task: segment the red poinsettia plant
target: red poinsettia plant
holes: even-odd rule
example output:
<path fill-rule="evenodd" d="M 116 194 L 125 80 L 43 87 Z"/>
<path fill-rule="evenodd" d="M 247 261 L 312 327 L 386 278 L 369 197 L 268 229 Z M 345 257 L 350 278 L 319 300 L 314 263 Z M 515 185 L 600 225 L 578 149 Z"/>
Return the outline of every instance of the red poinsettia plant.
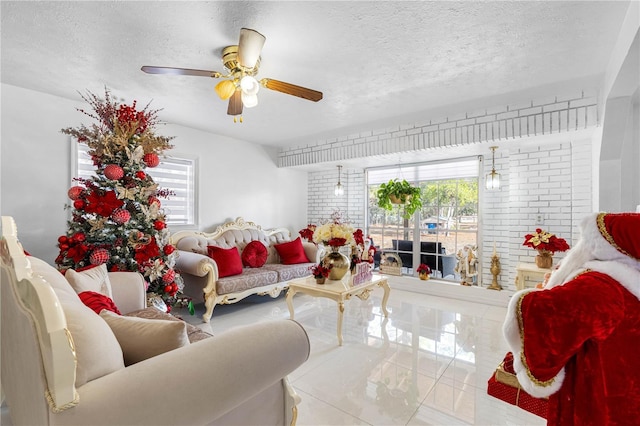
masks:
<path fill-rule="evenodd" d="M 534 233 L 525 235 L 524 246 L 530 247 L 541 252 L 548 252 L 552 253 L 559 252 L 563 252 L 571 249 L 566 240 L 544 230 L 537 228 Z"/>
<path fill-rule="evenodd" d="M 310 269 L 315 279 L 316 278 L 327 278 L 333 265 L 325 266 L 321 263 L 318 264 L 313 266 Z"/>
<path fill-rule="evenodd" d="M 421 263 L 416 270 L 419 274 L 431 274 L 431 269 L 427 264 Z"/>
<path fill-rule="evenodd" d="M 305 239 L 309 242 L 313 242 L 313 235 L 316 228 L 316 224 L 308 224 L 307 227 L 299 231 L 301 238 Z"/>

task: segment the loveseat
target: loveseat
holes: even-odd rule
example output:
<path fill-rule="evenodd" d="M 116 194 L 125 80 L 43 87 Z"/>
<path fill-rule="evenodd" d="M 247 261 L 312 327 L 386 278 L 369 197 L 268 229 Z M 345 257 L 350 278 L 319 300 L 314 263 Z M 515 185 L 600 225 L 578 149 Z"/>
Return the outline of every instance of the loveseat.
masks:
<path fill-rule="evenodd" d="M 279 228 L 264 230 L 258 225 L 239 217 L 234 221 L 230 221 L 218 227 L 211 233 L 196 231 L 180 231 L 171 235 L 171 242 L 179 250 L 176 267 L 180 272 L 185 284 L 183 292 L 193 299 L 195 303 L 204 301 L 206 309 L 202 320 L 209 322 L 216 304 L 228 304 L 235 303 L 251 295 L 268 295 L 274 298 L 287 288 L 290 280 L 311 275 L 310 269 L 318 260 L 318 249 L 315 244 L 301 241 L 300 237 L 292 240 L 290 231 L 285 228 Z"/>
<path fill-rule="evenodd" d="M 121 425 L 272 424 L 289 425 L 295 423 L 299 398 L 285 378 L 309 357 L 309 342 L 305 330 L 292 320 L 269 321 L 237 328 L 190 343 L 184 321 L 148 319 L 115 314 L 116 307 L 122 313 L 145 310 L 146 299 L 145 282 L 140 274 L 131 272 L 106 273 L 108 281 L 98 282 L 94 292 L 85 287 L 94 284 L 93 278 L 100 275 L 99 268 L 76 273 L 83 276 L 68 277 L 38 258 L 26 255 L 18 240 L 14 220 L 3 216 L 0 246 L 1 284 L 1 383 L 13 425 Z M 97 299 L 107 307 L 98 313 L 90 308 Z"/>

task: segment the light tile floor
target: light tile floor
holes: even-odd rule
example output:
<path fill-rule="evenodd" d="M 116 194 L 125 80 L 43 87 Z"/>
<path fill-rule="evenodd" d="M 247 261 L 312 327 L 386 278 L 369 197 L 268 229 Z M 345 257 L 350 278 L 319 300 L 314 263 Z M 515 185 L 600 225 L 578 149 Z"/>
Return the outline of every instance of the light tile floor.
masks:
<path fill-rule="evenodd" d="M 336 333 L 337 305 L 332 301 L 299 294 L 294 297 L 295 317 L 305 328 L 310 336 L 311 352 L 309 360 L 289 376 L 290 381 L 302 399 L 297 425 L 545 425 L 544 419 L 486 395 L 486 382 L 507 351 L 500 328 L 507 309 L 393 289 L 391 281 L 392 292 L 388 302 L 389 318 L 385 320 L 381 311 L 382 290 L 375 290 L 367 301 L 354 298 L 346 303 L 344 317 L 344 346 L 338 346 Z M 268 320 L 289 318 L 289 313 L 284 297 L 275 298 L 250 298 L 257 303 L 241 303 L 216 307 L 210 324 L 201 323 L 204 306 L 196 304 L 196 315 L 190 316 L 186 310 L 173 311 L 189 321 L 216 335 L 236 326 Z M 4 406 L 0 425 L 11 425 L 7 410 Z"/>
<path fill-rule="evenodd" d="M 311 352 L 309 360 L 289 376 L 291 383 L 302 398 L 297 425 L 544 425 L 546 420 L 487 395 L 486 390 L 487 381 L 507 350 L 501 330 L 506 308 L 395 290 L 390 279 L 392 289 L 388 304 L 389 318 L 385 319 L 381 310 L 382 289 L 375 290 L 366 302 L 354 297 L 345 304 L 343 331 L 344 346 L 337 345 L 337 305 L 334 301 L 298 294 L 294 297 L 295 319 L 303 325 L 310 336 Z M 217 335 L 234 326 L 268 320 L 290 318 L 285 299 L 281 296 L 274 300 L 263 296 L 264 302 L 217 306 L 209 324 L 200 323 L 203 306 L 197 306 L 196 316 L 191 317 L 185 312 L 179 312 L 183 318 Z"/>

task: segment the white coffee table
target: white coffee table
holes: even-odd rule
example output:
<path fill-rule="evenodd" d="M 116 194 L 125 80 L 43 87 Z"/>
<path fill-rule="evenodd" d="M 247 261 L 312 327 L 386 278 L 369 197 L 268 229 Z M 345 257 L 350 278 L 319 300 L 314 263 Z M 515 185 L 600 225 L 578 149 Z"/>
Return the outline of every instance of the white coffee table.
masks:
<path fill-rule="evenodd" d="M 348 273 L 342 280 L 336 281 L 327 280 L 324 284 L 317 284 L 313 277 L 309 277 L 290 281 L 286 299 L 291 319 L 294 319 L 294 315 L 293 298 L 295 294 L 300 293 L 310 295 L 316 297 L 323 297 L 335 300 L 338 304 L 338 315 L 337 330 L 338 342 L 341 347 L 343 341 L 342 330 L 344 307 L 344 302 L 354 296 L 358 297 L 362 300 L 367 300 L 374 287 L 382 287 L 384 291 L 381 307 L 385 317 L 388 317 L 388 312 L 386 307 L 390 291 L 386 276 L 378 275 L 374 275 L 371 281 L 357 285 L 351 286 L 349 282 L 350 275 Z"/>

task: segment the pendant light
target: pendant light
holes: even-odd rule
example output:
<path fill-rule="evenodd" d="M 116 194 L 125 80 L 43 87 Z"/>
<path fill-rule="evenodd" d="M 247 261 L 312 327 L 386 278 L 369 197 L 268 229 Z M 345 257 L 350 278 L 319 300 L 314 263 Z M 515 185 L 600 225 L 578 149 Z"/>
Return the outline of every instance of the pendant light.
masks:
<path fill-rule="evenodd" d="M 335 196 L 340 196 L 344 195 L 344 188 L 341 183 L 341 172 L 342 166 L 338 164 L 338 181 L 336 185 L 335 184 L 334 192 Z"/>
<path fill-rule="evenodd" d="M 485 185 L 487 190 L 496 190 L 500 189 L 500 174 L 496 172 L 495 167 L 495 150 L 499 147 L 495 146 L 490 147 L 492 154 L 492 171 L 486 175 Z"/>

